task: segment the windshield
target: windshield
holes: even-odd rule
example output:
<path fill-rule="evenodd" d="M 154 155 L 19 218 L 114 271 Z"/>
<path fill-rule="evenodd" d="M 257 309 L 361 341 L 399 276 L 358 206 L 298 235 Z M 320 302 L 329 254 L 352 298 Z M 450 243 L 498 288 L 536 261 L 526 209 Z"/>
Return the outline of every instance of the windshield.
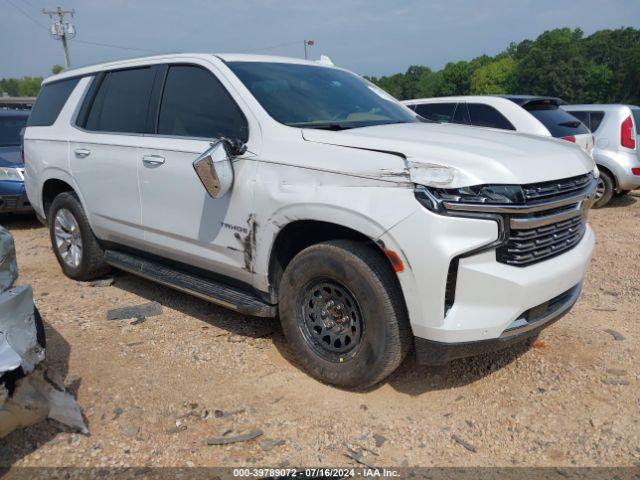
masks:
<path fill-rule="evenodd" d="M 636 133 L 640 134 L 640 108 L 633 108 L 632 111 L 634 117 L 634 121 L 636 129 Z"/>
<path fill-rule="evenodd" d="M 588 129 L 582 122 L 572 115 L 554 104 L 538 103 L 531 102 L 523 107 L 540 121 L 549 131 L 553 137 L 559 138 L 589 133 Z"/>
<path fill-rule="evenodd" d="M 21 139 L 20 132 L 26 125 L 27 115 L 12 115 L 8 116 L 0 116 L 0 147 L 13 146 L 17 146 L 21 145 Z"/>
<path fill-rule="evenodd" d="M 271 116 L 279 122 L 289 126 L 310 128 L 343 129 L 394 123 L 419 122 L 418 117 L 386 93 L 356 75 L 338 69 L 319 66 L 279 63 L 257 62 L 229 62 L 228 65 Z"/>

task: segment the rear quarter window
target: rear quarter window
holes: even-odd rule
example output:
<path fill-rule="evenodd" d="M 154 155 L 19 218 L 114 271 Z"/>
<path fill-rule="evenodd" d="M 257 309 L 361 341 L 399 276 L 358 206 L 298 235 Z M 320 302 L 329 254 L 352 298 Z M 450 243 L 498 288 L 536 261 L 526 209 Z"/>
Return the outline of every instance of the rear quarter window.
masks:
<path fill-rule="evenodd" d="M 541 104 L 532 103 L 524 106 L 524 108 L 542 123 L 549 131 L 553 137 L 559 138 L 589 133 L 587 127 L 577 118 L 568 112 L 558 107 L 557 105 L 545 103 Z"/>
<path fill-rule="evenodd" d="M 575 117 L 579 120 L 591 130 L 591 132 L 595 132 L 599 127 L 604 117 L 604 111 L 573 111 L 569 110 L 569 113 Z"/>
<path fill-rule="evenodd" d="M 71 79 L 53 82 L 43 85 L 27 122 L 27 126 L 49 126 L 54 124 L 62 109 L 80 79 L 79 77 Z"/>

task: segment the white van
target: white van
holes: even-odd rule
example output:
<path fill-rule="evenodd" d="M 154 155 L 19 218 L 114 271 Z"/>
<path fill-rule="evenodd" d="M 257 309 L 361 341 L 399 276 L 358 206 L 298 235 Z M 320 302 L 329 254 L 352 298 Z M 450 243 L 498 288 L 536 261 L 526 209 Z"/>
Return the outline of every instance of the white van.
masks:
<path fill-rule="evenodd" d="M 367 387 L 394 372 L 414 343 L 420 361 L 433 364 L 507 346 L 535 334 L 568 311 L 577 299 L 595 241 L 586 216 L 595 191 L 596 169 L 590 156 L 569 143 L 485 129 L 429 123 L 361 77 L 332 65 L 286 58 L 245 55 L 182 54 L 123 61 L 69 71 L 45 80 L 24 135 L 27 193 L 34 208 L 49 227 L 54 251 L 65 275 L 78 280 L 92 279 L 115 267 L 173 287 L 248 315 L 277 316 L 300 364 L 320 380 L 344 387 Z"/>

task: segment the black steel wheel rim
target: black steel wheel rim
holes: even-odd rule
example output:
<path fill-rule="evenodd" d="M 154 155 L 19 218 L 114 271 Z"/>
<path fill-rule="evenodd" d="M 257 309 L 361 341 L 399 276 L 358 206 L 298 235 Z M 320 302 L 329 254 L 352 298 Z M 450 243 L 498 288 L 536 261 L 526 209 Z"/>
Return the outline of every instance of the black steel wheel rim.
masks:
<path fill-rule="evenodd" d="M 335 362 L 343 362 L 353 357 L 360 346 L 364 331 L 364 324 L 360 308 L 354 295 L 344 286 L 333 280 L 324 279 L 309 283 L 303 290 L 298 303 L 298 325 L 308 343 L 317 354 L 327 360 Z"/>

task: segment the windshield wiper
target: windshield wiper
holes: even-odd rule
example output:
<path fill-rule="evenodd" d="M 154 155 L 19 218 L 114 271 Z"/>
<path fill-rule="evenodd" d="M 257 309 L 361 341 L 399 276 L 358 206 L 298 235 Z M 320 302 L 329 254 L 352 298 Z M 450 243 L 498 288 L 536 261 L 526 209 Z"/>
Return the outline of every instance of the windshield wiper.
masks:
<path fill-rule="evenodd" d="M 289 126 L 303 128 L 308 128 L 329 130 L 336 131 L 359 128 L 370 127 L 382 125 L 387 125 L 403 123 L 411 123 L 404 121 L 373 121 L 371 122 L 347 123 L 331 122 L 305 123 L 307 122 L 292 123 L 288 124 Z"/>
<path fill-rule="evenodd" d="M 351 128 L 355 128 L 355 125 L 346 124 L 342 124 L 337 122 L 315 123 L 308 123 L 303 122 L 299 123 L 292 123 L 288 124 L 289 126 L 303 128 L 321 129 L 328 130 L 332 130 L 336 131 L 349 129 Z"/>

